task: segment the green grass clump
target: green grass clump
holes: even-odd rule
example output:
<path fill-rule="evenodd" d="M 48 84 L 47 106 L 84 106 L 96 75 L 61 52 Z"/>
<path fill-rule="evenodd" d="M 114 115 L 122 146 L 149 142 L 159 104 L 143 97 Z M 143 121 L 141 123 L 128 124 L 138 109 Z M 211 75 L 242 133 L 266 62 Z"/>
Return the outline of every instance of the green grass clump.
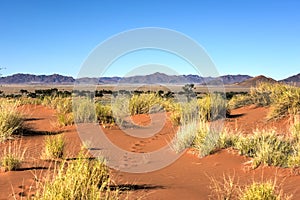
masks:
<path fill-rule="evenodd" d="M 278 119 L 288 115 L 288 114 L 293 115 L 299 115 L 300 113 L 300 88 L 298 87 L 291 86 L 287 85 L 279 85 L 279 84 L 275 86 L 271 94 L 272 103 L 270 112 L 268 114 L 267 118 L 270 119 Z"/>
<path fill-rule="evenodd" d="M 215 150 L 218 148 L 219 138 L 220 138 L 220 134 L 218 130 L 215 130 L 216 128 L 207 123 L 202 121 L 199 124 L 198 130 L 195 138 L 193 142 L 193 147 L 199 152 L 199 156 L 202 157 L 206 156 L 210 154 Z"/>
<path fill-rule="evenodd" d="M 267 182 L 259 183 L 255 182 L 248 186 L 244 189 L 241 195 L 241 200 L 278 200 L 283 199 L 281 194 L 276 191 L 276 185 L 272 182 L 271 181 Z"/>
<path fill-rule="evenodd" d="M 64 139 L 62 135 L 55 135 L 53 136 L 47 136 L 45 139 L 45 147 L 44 154 L 41 156 L 45 159 L 58 159 L 63 158 L 64 149 L 65 145 Z"/>
<path fill-rule="evenodd" d="M 227 108 L 226 101 L 220 94 L 209 94 L 198 100 L 194 99 L 190 100 L 192 101 L 179 103 L 174 103 L 170 110 L 171 112 L 170 118 L 173 123 L 173 124 L 178 125 L 183 124 L 194 119 L 196 119 L 202 121 L 211 121 L 216 120 L 221 118 L 225 118 L 227 113 L 229 112 Z"/>
<path fill-rule="evenodd" d="M 254 103 L 252 97 L 250 95 L 246 94 L 237 94 L 239 95 L 235 95 L 229 100 L 228 105 L 228 106 L 230 109 L 234 109 L 239 108 L 244 106 L 253 104 Z"/>
<path fill-rule="evenodd" d="M 238 142 L 241 135 L 240 133 L 227 132 L 229 131 L 225 129 L 225 130 L 220 133 L 220 135 L 218 143 L 218 147 L 222 149 L 231 147 L 235 146 L 237 142 Z"/>
<path fill-rule="evenodd" d="M 123 126 L 126 118 L 127 118 L 130 116 L 129 105 L 129 97 L 125 95 L 121 96 L 117 96 L 119 97 L 113 99 L 112 101 L 112 105 L 111 107 L 112 113 L 116 123 L 120 126 Z"/>
<path fill-rule="evenodd" d="M 63 126 L 72 125 L 74 122 L 74 116 L 72 111 L 73 109 L 72 99 L 70 98 L 63 97 L 57 96 L 45 96 L 42 101 L 42 105 L 43 105 L 56 110 L 56 114 L 58 126 Z"/>
<path fill-rule="evenodd" d="M 96 122 L 97 120 L 95 109 L 95 104 L 93 100 L 88 98 L 80 98 L 73 101 L 73 109 L 74 119 L 76 123 L 85 123 Z"/>
<path fill-rule="evenodd" d="M 9 154 L 9 153 L 5 155 L 1 160 L 1 165 L 4 169 L 6 171 L 10 171 L 19 169 L 21 164 L 21 159 L 16 156 L 17 155 L 11 154 Z"/>
<path fill-rule="evenodd" d="M 0 142 L 5 141 L 5 140 L 10 138 L 11 136 L 19 131 L 24 128 L 24 120 L 18 109 L 18 105 L 17 103 L 13 103 L 5 100 L 1 100 L 0 109 Z"/>
<path fill-rule="evenodd" d="M 36 195 L 36 199 L 51 200 L 57 199 L 58 200 L 65 200 L 84 199 L 88 200 L 109 199 L 118 199 L 118 191 L 109 191 L 109 178 L 108 169 L 106 166 L 104 161 L 100 159 L 94 159 L 86 158 L 81 154 L 78 159 L 68 162 L 66 161 L 64 162 L 54 170 L 53 177 L 49 176 L 43 184 L 39 189 Z"/>
<path fill-rule="evenodd" d="M 182 125 L 181 125 L 176 135 L 173 144 L 172 142 L 172 147 L 176 152 L 180 152 L 187 148 L 192 147 L 196 149 L 199 153 L 200 158 L 210 154 L 220 146 L 218 146 L 219 138 L 219 134 L 218 129 L 217 131 L 215 127 L 210 126 L 207 122 L 194 120 L 192 120 Z"/>
<path fill-rule="evenodd" d="M 211 121 L 222 118 L 225 118 L 227 113 L 228 113 L 227 104 L 226 100 L 222 95 L 218 94 L 209 94 L 207 95 L 201 99 L 198 100 L 199 111 L 199 115 L 201 120 L 206 120 Z"/>
<path fill-rule="evenodd" d="M 210 184 L 209 189 L 210 187 L 211 193 L 209 199 L 216 200 L 214 199 L 221 200 L 288 200 L 292 198 L 292 195 L 288 195 L 283 192 L 281 188 L 281 184 L 277 185 L 276 179 L 274 180 L 264 180 L 260 182 L 253 181 L 252 183 L 245 185 L 241 185 L 238 179 L 235 178 L 235 176 L 227 176 L 223 175 L 223 180 L 218 180 L 214 177 L 210 177 Z"/>
<path fill-rule="evenodd" d="M 96 106 L 96 113 L 98 121 L 102 124 L 113 124 L 115 120 L 114 119 L 112 110 L 110 105 L 102 105 L 101 103 L 97 103 Z"/>
<path fill-rule="evenodd" d="M 56 113 L 58 126 L 62 127 L 65 126 L 72 125 L 74 122 L 74 117 L 73 113 Z"/>
<path fill-rule="evenodd" d="M 249 156 L 253 158 L 252 166 L 255 168 L 262 164 L 263 165 L 271 165 L 276 166 L 287 167 L 288 159 L 291 154 L 293 145 L 290 140 L 282 136 L 276 135 L 275 131 L 268 131 L 264 130 L 262 131 L 258 131 L 253 135 L 241 137 L 235 144 L 234 147 L 238 150 L 240 154 Z"/>
<path fill-rule="evenodd" d="M 189 123 L 185 124 L 181 126 L 176 134 L 176 135 L 172 144 L 172 148 L 178 153 L 183 151 L 185 149 L 191 147 L 193 143 L 197 132 L 199 127 L 197 121 L 192 121 Z"/>
<path fill-rule="evenodd" d="M 5 148 L 3 152 L 1 152 L 0 161 L 0 165 L 3 169 L 4 167 L 4 171 L 10 171 L 19 169 L 24 158 L 24 155 L 26 151 L 26 149 L 22 149 L 21 146 L 21 141 L 18 146 L 17 142 L 18 143 L 17 141 L 12 141 L 14 142 L 10 142 L 8 146 Z"/>
<path fill-rule="evenodd" d="M 129 109 L 130 115 L 142 114 L 146 114 L 150 112 L 150 111 L 154 112 L 158 111 L 161 105 L 162 99 L 161 97 L 156 94 L 152 93 L 148 94 L 133 95 L 130 99 L 129 102 Z"/>

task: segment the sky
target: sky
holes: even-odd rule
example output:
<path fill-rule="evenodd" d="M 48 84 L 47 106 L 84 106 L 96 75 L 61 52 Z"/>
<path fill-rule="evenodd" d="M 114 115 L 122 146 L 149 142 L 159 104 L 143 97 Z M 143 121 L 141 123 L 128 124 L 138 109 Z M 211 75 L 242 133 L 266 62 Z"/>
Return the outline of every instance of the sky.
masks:
<path fill-rule="evenodd" d="M 275 0 L 197 0 L 193 1 L 159 0 L 130 0 L 124 1 L 104 0 L 0 0 L 0 67 L 2 76 L 18 73 L 45 74 L 51 74 L 55 73 L 77 77 L 82 65 L 94 49 L 100 44 L 115 35 L 133 29 L 147 27 L 159 27 L 174 30 L 188 36 L 199 44 L 207 53 L 214 63 L 220 75 L 232 74 L 265 75 L 279 80 L 300 73 L 300 1 L 294 0 L 279 1 Z M 196 74 L 193 68 L 179 58 L 156 51 L 148 51 L 133 53 L 127 57 L 122 55 L 102 76 L 123 76 L 129 73 L 138 65 L 153 63 L 167 65 L 179 74 Z"/>

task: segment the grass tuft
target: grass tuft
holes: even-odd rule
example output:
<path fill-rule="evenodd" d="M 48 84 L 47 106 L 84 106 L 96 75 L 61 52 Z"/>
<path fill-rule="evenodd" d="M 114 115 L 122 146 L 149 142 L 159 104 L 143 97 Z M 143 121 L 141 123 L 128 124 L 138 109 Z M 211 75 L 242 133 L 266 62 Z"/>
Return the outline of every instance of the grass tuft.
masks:
<path fill-rule="evenodd" d="M 18 131 L 19 131 L 24 128 L 24 120 L 22 116 L 18 110 L 18 105 L 17 103 L 13 103 L 6 100 L 1 100 L 0 109 L 0 142 L 4 141 L 12 137 L 12 135 L 18 133 Z"/>
<path fill-rule="evenodd" d="M 47 136 L 45 139 L 45 148 L 44 152 L 42 156 L 42 158 L 51 160 L 54 159 L 59 159 L 63 158 L 64 149 L 65 145 L 64 139 L 62 135 L 56 135 L 54 136 Z"/>
<path fill-rule="evenodd" d="M 18 145 L 18 141 L 13 141 L 8 144 L 8 145 L 4 150 L 2 153 L 2 155 L 0 157 L 0 165 L 3 169 L 5 171 L 11 171 L 19 169 L 23 160 L 24 160 L 24 155 L 26 151 L 26 149 L 21 150 L 21 141 Z"/>
<path fill-rule="evenodd" d="M 110 181 L 107 167 L 102 159 L 92 159 L 88 158 L 81 153 L 77 159 L 69 162 L 65 161 L 60 165 L 55 168 L 53 175 L 49 175 L 43 184 L 39 186 L 39 189 L 36 195 L 36 199 L 51 200 L 57 199 L 58 200 L 89 199 L 89 200 L 108 199 L 118 199 L 118 191 L 110 191 L 109 186 Z"/>

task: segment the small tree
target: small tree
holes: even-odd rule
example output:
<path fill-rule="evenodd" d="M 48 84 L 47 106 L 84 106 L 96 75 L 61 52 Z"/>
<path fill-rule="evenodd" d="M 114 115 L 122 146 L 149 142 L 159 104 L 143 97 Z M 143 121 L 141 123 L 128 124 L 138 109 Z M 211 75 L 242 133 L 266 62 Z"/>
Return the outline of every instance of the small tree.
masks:
<path fill-rule="evenodd" d="M 196 95 L 193 90 L 195 89 L 194 84 L 187 84 L 181 88 L 183 89 L 185 95 L 186 95 L 188 103 L 189 102 L 190 102 L 192 98 L 196 96 Z"/>

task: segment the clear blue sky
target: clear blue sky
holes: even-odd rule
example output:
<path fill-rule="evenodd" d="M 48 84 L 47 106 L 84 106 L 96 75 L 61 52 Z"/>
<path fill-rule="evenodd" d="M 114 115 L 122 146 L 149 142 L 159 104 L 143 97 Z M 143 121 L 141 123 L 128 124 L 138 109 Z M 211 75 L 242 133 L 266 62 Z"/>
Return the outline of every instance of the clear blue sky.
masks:
<path fill-rule="evenodd" d="M 253 76 L 262 74 L 278 79 L 282 79 L 300 72 L 300 1 L 294 0 L 281 1 L 271 0 L 221 0 L 217 1 L 211 0 L 180 1 L 170 0 L 130 0 L 126 1 L 100 0 L 96 1 L 62 0 L 0 0 L 0 67 L 7 68 L 0 71 L 4 76 L 16 73 L 51 74 L 57 73 L 76 77 L 82 63 L 93 49 L 104 40 L 120 32 L 135 28 L 148 27 L 160 27 L 172 29 L 183 33 L 191 37 L 204 47 L 214 62 L 220 74 L 248 74 Z M 121 75 L 129 69 L 111 70 L 107 75 Z M 178 72 L 188 74 L 181 68 L 177 68 Z"/>

